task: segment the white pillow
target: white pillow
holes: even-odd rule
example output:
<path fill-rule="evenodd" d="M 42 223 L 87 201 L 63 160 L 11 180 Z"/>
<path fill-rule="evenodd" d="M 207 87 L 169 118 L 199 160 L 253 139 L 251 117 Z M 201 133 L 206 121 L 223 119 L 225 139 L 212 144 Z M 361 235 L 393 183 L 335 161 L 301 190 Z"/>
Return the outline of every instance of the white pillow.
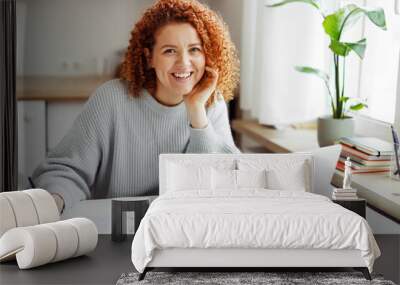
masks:
<path fill-rule="evenodd" d="M 268 185 L 267 182 L 266 170 L 264 169 L 262 170 L 236 170 L 236 174 L 237 188 L 267 188 Z"/>
<path fill-rule="evenodd" d="M 178 164 L 170 162 L 168 164 L 167 191 L 181 191 L 197 189 L 211 189 L 211 167 L 205 166 L 190 166 Z"/>
<path fill-rule="evenodd" d="M 228 169 L 220 169 L 212 168 L 212 189 L 215 190 L 223 190 L 221 189 L 228 190 L 226 189 L 232 190 L 236 190 L 236 170 Z"/>
<path fill-rule="evenodd" d="M 225 170 L 212 168 L 212 186 L 213 190 L 237 190 L 241 188 L 267 188 L 266 170 L 233 170 L 227 169 Z"/>
<path fill-rule="evenodd" d="M 268 169 L 266 175 L 267 175 L 268 187 L 269 189 L 278 190 L 304 191 L 306 191 L 309 189 L 308 173 L 307 170 L 306 163 L 302 162 L 304 163 L 295 164 L 288 168 Z"/>

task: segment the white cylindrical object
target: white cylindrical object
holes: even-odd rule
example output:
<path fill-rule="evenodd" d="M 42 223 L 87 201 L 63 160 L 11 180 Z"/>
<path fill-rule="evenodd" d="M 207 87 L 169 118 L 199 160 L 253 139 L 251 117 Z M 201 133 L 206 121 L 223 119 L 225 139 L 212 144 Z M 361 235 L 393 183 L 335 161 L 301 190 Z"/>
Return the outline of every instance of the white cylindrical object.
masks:
<path fill-rule="evenodd" d="M 47 227 L 53 231 L 56 236 L 57 242 L 57 250 L 52 261 L 50 262 L 55 262 L 66 259 L 71 258 L 75 253 L 77 251 L 79 240 L 78 234 L 71 224 L 64 221 L 60 221 L 58 222 L 45 224 L 42 226 Z"/>
<path fill-rule="evenodd" d="M 12 208 L 8 199 L 0 195 L 0 238 L 6 232 L 10 229 L 15 228 L 16 226 L 16 221 L 14 213 Z"/>
<path fill-rule="evenodd" d="M 17 262 L 20 269 L 26 269 L 42 265 L 50 262 L 56 254 L 57 244 L 56 236 L 51 229 L 39 225 L 34 226 L 13 228 L 5 233 L 0 240 L 0 260 L 4 259 L 9 260 L 12 255 L 16 255 Z"/>
<path fill-rule="evenodd" d="M 51 230 L 40 225 L 28 227 L 21 229 L 17 232 L 22 232 L 24 229 L 24 250 L 20 252 L 16 255 L 19 268 L 26 269 L 38 266 L 49 263 L 54 257 L 56 253 L 57 249 L 57 240 L 55 234 Z"/>
<path fill-rule="evenodd" d="M 85 218 L 77 218 L 73 219 L 46 224 L 24 227 L 19 227 L 8 230 L 0 239 L 0 261 L 5 261 L 16 258 L 20 269 L 26 269 L 35 267 L 49 263 L 55 262 L 85 254 L 95 249 L 98 239 L 96 226 L 93 222 Z"/>
<path fill-rule="evenodd" d="M 39 224 L 49 223 L 54 222 L 59 220 L 59 214 L 57 206 L 53 198 L 50 193 L 42 189 L 31 189 L 27 190 L 22 191 L 29 195 L 34 203 L 35 208 L 38 215 Z"/>
<path fill-rule="evenodd" d="M 27 269 L 45 264 L 83 255 L 95 249 L 98 241 L 98 232 L 94 223 L 86 218 L 76 218 L 59 222 L 59 213 L 55 202 L 51 194 L 44 190 L 40 189 L 28 189 L 30 190 L 7 192 L 0 193 L 0 261 L 5 261 L 17 258 L 19 269 Z"/>
<path fill-rule="evenodd" d="M 97 245 L 98 239 L 98 233 L 97 229 L 95 225 L 91 220 L 84 218 L 72 218 L 74 219 L 65 220 L 65 222 L 69 223 L 74 226 L 78 233 L 79 238 L 79 242 L 77 250 L 74 257 L 82 255 L 94 250 Z"/>
<path fill-rule="evenodd" d="M 14 213 L 16 221 L 16 226 L 19 227 L 30 226 L 35 225 L 39 223 L 38 216 L 33 202 L 29 195 L 21 191 L 13 191 L 11 192 L 6 192 L 0 193 L 0 197 L 1 196 L 5 197 L 9 201 Z"/>

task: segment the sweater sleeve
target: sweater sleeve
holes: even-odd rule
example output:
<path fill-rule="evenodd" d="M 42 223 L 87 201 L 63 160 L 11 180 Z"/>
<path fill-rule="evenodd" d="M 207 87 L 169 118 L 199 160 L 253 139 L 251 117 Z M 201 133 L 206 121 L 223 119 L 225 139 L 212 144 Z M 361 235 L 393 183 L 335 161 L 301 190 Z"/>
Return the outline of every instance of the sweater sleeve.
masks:
<path fill-rule="evenodd" d="M 240 150 L 236 147 L 232 137 L 228 116 L 227 106 L 224 100 L 221 99 L 216 101 L 215 105 L 210 108 L 207 113 L 208 121 L 208 125 L 202 129 L 197 129 L 190 127 L 190 136 L 188 145 L 185 153 L 240 153 Z"/>
<path fill-rule="evenodd" d="M 104 136 L 102 131 L 107 128 L 106 124 L 110 113 L 109 108 L 102 98 L 106 95 L 103 88 L 99 87 L 86 104 L 83 111 L 79 114 L 72 127 L 55 148 L 50 151 L 46 160 L 39 165 L 35 170 L 32 176 L 33 181 L 36 187 L 42 188 L 51 193 L 59 194 L 63 199 L 65 204 L 65 208 L 70 208 L 76 203 L 91 197 L 90 188 L 94 181 L 99 164 L 101 160 L 102 147 L 104 144 Z"/>

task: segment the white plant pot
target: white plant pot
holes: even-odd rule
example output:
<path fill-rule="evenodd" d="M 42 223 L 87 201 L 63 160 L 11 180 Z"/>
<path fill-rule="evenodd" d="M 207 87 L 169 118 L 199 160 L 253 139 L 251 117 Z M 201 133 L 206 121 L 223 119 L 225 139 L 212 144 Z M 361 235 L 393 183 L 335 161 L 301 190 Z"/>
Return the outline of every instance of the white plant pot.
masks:
<path fill-rule="evenodd" d="M 350 137 L 354 135 L 354 118 L 338 119 L 334 119 L 330 114 L 329 116 L 319 117 L 318 120 L 318 142 L 320 147 L 332 145 L 338 140 L 342 137 Z"/>

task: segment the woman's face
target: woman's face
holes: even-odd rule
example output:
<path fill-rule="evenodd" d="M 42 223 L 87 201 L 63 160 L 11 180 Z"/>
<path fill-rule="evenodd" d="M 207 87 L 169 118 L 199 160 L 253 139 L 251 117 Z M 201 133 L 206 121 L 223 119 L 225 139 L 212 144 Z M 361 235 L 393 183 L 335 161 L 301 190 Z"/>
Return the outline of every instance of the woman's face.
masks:
<path fill-rule="evenodd" d="M 182 96 L 191 92 L 193 88 L 201 79 L 205 70 L 205 57 L 201 41 L 195 28 L 191 25 L 187 23 L 170 23 L 158 30 L 155 35 L 155 44 L 151 55 L 150 62 L 151 67 L 154 68 L 157 76 L 157 89 L 156 94 L 159 99 L 163 99 L 169 103 L 173 104 L 182 101 Z"/>

